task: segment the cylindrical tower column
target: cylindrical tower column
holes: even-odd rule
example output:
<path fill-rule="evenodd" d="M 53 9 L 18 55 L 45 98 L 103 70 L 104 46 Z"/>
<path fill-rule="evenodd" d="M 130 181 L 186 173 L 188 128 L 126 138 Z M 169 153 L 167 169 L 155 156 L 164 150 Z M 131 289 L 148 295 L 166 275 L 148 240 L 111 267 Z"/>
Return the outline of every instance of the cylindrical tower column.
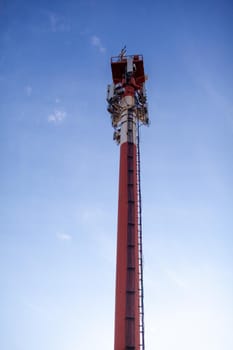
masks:
<path fill-rule="evenodd" d="M 115 350 L 127 350 L 125 349 L 139 350 L 140 346 L 139 327 L 139 273 L 138 262 L 139 258 L 138 253 L 138 218 L 137 187 L 138 183 L 137 174 L 137 155 L 136 118 L 133 112 L 129 108 L 122 117 L 120 152 L 119 189 L 118 214 L 117 245 L 116 289 L 115 316 Z"/>
<path fill-rule="evenodd" d="M 126 50 L 124 47 L 119 56 L 111 58 L 111 64 L 113 83 L 108 85 L 107 92 L 108 110 L 111 115 L 111 120 L 114 131 L 113 138 L 120 146 L 119 192 L 118 211 L 117 248 L 116 285 L 115 308 L 115 331 L 114 350 L 144 350 L 144 322 L 143 297 L 142 245 L 140 179 L 139 139 L 137 134 L 139 124 L 148 125 L 149 121 L 147 111 L 147 102 L 145 88 L 146 77 L 144 71 L 143 59 L 142 55 L 125 56 Z"/>

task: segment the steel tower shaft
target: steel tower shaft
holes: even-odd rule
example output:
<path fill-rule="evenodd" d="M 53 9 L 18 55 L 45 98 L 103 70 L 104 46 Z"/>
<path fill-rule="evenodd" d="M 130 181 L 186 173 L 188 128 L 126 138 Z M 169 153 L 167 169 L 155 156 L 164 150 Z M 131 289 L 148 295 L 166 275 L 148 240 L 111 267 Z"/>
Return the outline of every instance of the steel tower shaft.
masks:
<path fill-rule="evenodd" d="M 137 162 L 137 146 L 133 139 L 135 139 L 136 123 L 135 117 L 128 112 L 127 121 L 126 120 L 127 128 L 128 140 L 120 145 L 120 151 L 119 191 L 118 212 L 117 247 L 116 289 L 115 320 L 115 350 L 133 349 L 138 350 L 140 343 L 139 324 L 140 320 L 139 309 L 139 274 L 138 225 L 138 213 Z"/>
<path fill-rule="evenodd" d="M 148 121 L 146 97 L 144 84 L 146 79 L 144 72 L 143 59 L 141 55 L 125 56 L 125 50 L 117 57 L 113 57 L 111 61 L 113 84 L 108 86 L 108 93 L 107 98 L 108 104 L 108 110 L 111 114 L 112 124 L 114 128 L 114 138 L 120 146 L 119 192 L 118 203 L 117 249 L 116 284 L 115 307 L 115 333 L 114 350 L 144 350 L 144 328 L 143 283 L 142 246 L 141 209 L 140 172 L 139 131 L 139 124 L 148 125 Z"/>

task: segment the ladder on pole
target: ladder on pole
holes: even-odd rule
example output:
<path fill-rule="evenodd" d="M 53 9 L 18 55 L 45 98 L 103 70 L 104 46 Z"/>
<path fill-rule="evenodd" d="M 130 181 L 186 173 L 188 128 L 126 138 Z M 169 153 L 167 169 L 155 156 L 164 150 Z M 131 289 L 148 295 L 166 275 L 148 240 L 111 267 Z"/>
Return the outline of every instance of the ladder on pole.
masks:
<path fill-rule="evenodd" d="M 140 166 L 140 139 L 139 130 L 140 124 L 138 120 L 137 122 L 137 179 L 138 213 L 138 241 L 139 263 L 139 311 L 140 321 L 139 325 L 140 329 L 140 350 L 144 350 L 145 348 L 145 339 L 144 318 L 144 298 L 143 275 L 143 259 L 142 236 L 142 219 L 141 196 L 141 189 Z"/>

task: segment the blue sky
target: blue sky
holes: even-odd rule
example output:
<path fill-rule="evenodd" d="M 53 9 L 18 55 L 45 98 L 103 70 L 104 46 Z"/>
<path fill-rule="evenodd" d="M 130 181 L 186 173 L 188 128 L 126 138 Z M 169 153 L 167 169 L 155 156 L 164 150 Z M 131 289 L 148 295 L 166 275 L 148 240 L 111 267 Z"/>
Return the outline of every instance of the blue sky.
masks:
<path fill-rule="evenodd" d="M 106 85 L 111 82 L 110 57 L 117 54 L 126 43 L 129 54 L 144 54 L 145 69 L 149 77 L 147 87 L 151 125 L 141 129 L 141 147 L 144 251 L 146 349 L 169 350 L 233 350 L 233 237 L 233 83 L 233 17 L 232 1 L 113 1 L 82 0 L 78 1 L 4 1 L 0 1 L 0 156 L 1 162 L 0 185 L 0 349 L 5 350 L 84 350 L 113 348 L 115 265 L 119 148 L 113 143 L 110 119 L 106 109 Z"/>

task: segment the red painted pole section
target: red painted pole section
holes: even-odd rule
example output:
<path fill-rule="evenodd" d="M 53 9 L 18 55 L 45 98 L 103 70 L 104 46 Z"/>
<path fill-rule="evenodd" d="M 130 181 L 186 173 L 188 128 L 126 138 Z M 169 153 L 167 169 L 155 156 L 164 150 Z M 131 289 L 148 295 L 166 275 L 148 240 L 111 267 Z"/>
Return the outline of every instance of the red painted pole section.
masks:
<path fill-rule="evenodd" d="M 115 331 L 114 350 L 144 350 L 144 315 L 143 292 L 142 247 L 141 213 L 140 176 L 140 163 L 138 125 L 149 125 L 147 109 L 147 101 L 145 89 L 145 83 L 146 79 L 142 55 L 137 55 L 125 56 L 126 50 L 124 47 L 119 56 L 111 58 L 112 84 L 108 85 L 107 94 L 108 110 L 111 115 L 111 120 L 114 131 L 113 138 L 120 146 L 119 194 L 118 209 L 117 250 L 116 283 L 115 310 Z"/>
<path fill-rule="evenodd" d="M 138 219 L 137 172 L 137 144 L 127 141 L 120 145 L 119 191 L 118 214 L 117 245 L 116 289 L 115 314 L 115 341 L 114 350 L 140 350 L 139 309 L 139 264 L 138 241 Z"/>

